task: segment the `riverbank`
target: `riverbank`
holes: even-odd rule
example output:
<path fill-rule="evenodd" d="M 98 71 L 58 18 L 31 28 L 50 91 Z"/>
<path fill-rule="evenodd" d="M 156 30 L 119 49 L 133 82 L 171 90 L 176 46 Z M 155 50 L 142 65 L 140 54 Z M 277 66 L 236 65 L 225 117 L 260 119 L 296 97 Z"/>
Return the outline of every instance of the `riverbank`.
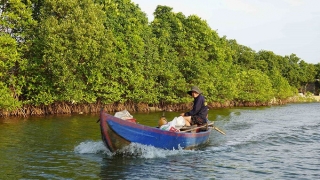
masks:
<path fill-rule="evenodd" d="M 314 99 L 318 102 L 320 102 L 320 96 L 313 96 Z"/>
<path fill-rule="evenodd" d="M 167 111 L 179 111 L 188 109 L 192 108 L 192 102 L 183 104 L 175 104 L 165 105 L 153 104 L 153 105 L 141 103 L 136 104 L 134 103 L 127 103 L 121 104 L 117 103 L 111 104 L 106 105 L 98 102 L 93 104 L 83 104 L 61 103 L 57 103 L 50 105 L 44 106 L 33 106 L 27 105 L 21 108 L 11 111 L 0 109 L 0 117 L 7 117 L 14 116 L 18 117 L 37 116 L 53 115 L 64 114 L 79 114 L 100 113 L 101 108 L 105 108 L 109 113 L 119 111 L 126 109 L 130 112 L 144 112 Z M 246 102 L 232 101 L 218 102 L 208 103 L 208 107 L 211 109 L 220 108 L 243 107 L 248 107 L 271 106 L 282 105 L 290 103 L 315 102 L 320 102 L 320 96 L 311 96 L 309 95 L 305 96 L 301 94 L 287 99 L 281 100 L 277 99 L 273 99 L 268 102 Z"/>

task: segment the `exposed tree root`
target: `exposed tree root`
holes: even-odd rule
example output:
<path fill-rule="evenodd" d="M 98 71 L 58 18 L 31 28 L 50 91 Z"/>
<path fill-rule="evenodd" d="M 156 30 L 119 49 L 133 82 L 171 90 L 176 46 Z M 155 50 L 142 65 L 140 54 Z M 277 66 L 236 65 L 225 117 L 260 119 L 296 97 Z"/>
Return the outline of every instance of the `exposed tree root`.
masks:
<path fill-rule="evenodd" d="M 61 102 L 63 103 L 56 103 L 49 105 L 42 105 L 38 106 L 26 105 L 21 108 L 12 111 L 0 110 L 0 117 L 17 116 L 24 116 L 22 117 L 31 116 L 40 116 L 58 114 L 80 114 L 99 113 L 102 107 L 108 112 L 112 112 L 121 111 L 125 109 L 131 112 L 139 112 L 162 111 L 179 111 L 189 109 L 192 107 L 192 103 L 178 104 L 155 104 L 137 103 L 129 102 L 125 103 L 103 104 L 99 102 L 92 104 L 76 104 Z M 240 107 L 253 107 L 262 106 L 279 105 L 293 102 L 297 102 L 297 100 L 293 98 L 294 99 L 278 100 L 274 100 L 270 102 L 265 103 L 257 102 L 246 102 L 232 101 L 228 101 L 221 103 L 219 102 L 209 103 L 208 106 L 210 109 L 217 108 Z"/>

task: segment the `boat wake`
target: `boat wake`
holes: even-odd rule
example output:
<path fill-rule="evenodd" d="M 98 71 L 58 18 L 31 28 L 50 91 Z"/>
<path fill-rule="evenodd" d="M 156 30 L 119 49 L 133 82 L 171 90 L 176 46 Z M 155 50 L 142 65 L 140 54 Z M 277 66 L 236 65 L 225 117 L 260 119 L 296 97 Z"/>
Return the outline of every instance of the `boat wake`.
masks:
<path fill-rule="evenodd" d="M 123 156 L 136 157 L 144 158 L 148 159 L 157 158 L 165 158 L 169 156 L 181 155 L 185 154 L 189 154 L 194 152 L 194 150 L 183 150 L 182 148 L 169 150 L 162 149 L 156 148 L 152 146 L 149 146 L 136 143 L 131 143 L 130 145 L 126 147 L 115 153 L 115 154 L 119 154 Z"/>
<path fill-rule="evenodd" d="M 80 154 L 107 154 L 111 153 L 110 151 L 106 149 L 102 141 L 84 141 L 86 142 L 82 142 L 74 148 L 74 152 Z"/>
<path fill-rule="evenodd" d="M 118 151 L 113 153 L 108 150 L 104 145 L 102 141 L 84 141 L 86 142 L 82 142 L 74 148 L 74 152 L 80 154 L 105 154 L 109 156 L 115 156 L 132 157 L 149 159 L 156 158 L 165 158 L 169 156 L 182 155 L 187 154 L 191 154 L 195 152 L 195 150 L 184 150 L 181 148 L 177 149 L 167 150 L 156 148 L 152 146 L 149 146 L 136 143 L 132 143 L 128 146 Z"/>

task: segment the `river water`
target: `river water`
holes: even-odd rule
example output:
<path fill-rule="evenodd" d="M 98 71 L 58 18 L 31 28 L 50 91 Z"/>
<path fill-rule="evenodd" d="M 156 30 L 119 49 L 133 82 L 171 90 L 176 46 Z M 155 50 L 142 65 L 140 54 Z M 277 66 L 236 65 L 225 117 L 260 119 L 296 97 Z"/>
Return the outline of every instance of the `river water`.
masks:
<path fill-rule="evenodd" d="M 320 103 L 305 103 L 268 107 L 215 109 L 209 110 L 209 120 L 215 120 L 215 126 L 226 132 L 225 136 L 216 131 L 211 134 L 209 143 L 205 146 L 195 150 L 163 150 L 137 144 L 133 144 L 125 150 L 126 154 L 118 155 L 113 154 L 105 148 L 101 140 L 97 114 L 91 115 L 73 115 L 59 116 L 0 119 L 0 179 L 128 179 L 275 179 L 320 179 Z M 156 126 L 158 119 L 163 113 L 138 113 L 132 115 L 142 124 Z M 170 121 L 181 112 L 166 112 L 165 115 Z"/>

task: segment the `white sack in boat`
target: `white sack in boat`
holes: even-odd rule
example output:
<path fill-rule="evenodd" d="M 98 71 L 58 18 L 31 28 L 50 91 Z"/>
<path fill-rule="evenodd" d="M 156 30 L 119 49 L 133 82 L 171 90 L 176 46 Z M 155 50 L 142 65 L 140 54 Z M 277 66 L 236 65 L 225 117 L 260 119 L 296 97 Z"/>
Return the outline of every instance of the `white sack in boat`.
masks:
<path fill-rule="evenodd" d="M 177 117 L 176 117 L 171 121 L 168 123 L 172 122 L 172 126 L 173 124 L 176 128 L 181 129 L 186 123 L 183 117 L 181 116 Z"/>
<path fill-rule="evenodd" d="M 179 132 L 179 128 L 180 129 L 185 125 L 185 121 L 183 117 L 181 116 L 177 117 L 176 117 L 171 121 L 170 121 L 166 124 L 161 126 L 160 129 L 165 130 Z"/>
<path fill-rule="evenodd" d="M 133 117 L 127 110 L 123 110 L 123 111 L 116 112 L 114 116 L 115 117 L 125 120 L 130 119 L 134 118 Z"/>

